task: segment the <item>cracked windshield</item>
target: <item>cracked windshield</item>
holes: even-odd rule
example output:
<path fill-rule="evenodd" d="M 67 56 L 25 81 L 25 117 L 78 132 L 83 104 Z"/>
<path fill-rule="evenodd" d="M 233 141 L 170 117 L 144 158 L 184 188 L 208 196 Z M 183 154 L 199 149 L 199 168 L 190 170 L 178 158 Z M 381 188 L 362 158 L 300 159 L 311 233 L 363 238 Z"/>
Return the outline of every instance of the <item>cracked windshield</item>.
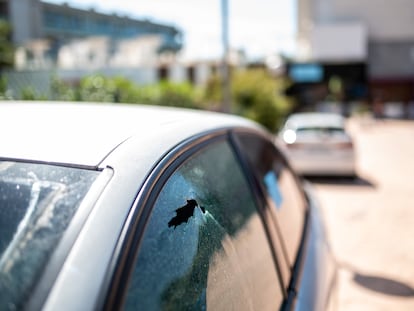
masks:
<path fill-rule="evenodd" d="M 414 310 L 414 182 L 414 0 L 375 0 L 152 0 L 0 0 L 0 106 L 15 106 L 34 103 L 60 105 L 71 102 L 75 105 L 163 106 L 187 108 L 236 115 L 255 121 L 267 130 L 300 180 L 311 186 L 317 197 L 321 215 L 326 223 L 326 233 L 337 267 L 337 310 Z M 98 172 L 59 162 L 59 166 L 28 163 L 25 157 L 17 159 L 2 151 L 3 138 L 0 142 L 0 310 L 5 305 L 16 306 L 31 290 L 32 282 L 61 237 Z M 177 230 L 204 207 L 190 196 L 181 202 L 167 226 Z M 271 195 L 280 205 L 283 197 L 277 192 L 278 176 L 270 174 L 264 179 Z M 47 163 L 35 153 L 34 163 Z M 0 137 L 10 137 L 6 130 Z"/>
<path fill-rule="evenodd" d="M 45 267 L 47 260 L 59 241 L 83 198 L 99 172 L 45 165 L 19 163 L 0 161 L 0 304 L 1 308 L 13 304 L 17 306 L 26 299 L 41 270 Z"/>

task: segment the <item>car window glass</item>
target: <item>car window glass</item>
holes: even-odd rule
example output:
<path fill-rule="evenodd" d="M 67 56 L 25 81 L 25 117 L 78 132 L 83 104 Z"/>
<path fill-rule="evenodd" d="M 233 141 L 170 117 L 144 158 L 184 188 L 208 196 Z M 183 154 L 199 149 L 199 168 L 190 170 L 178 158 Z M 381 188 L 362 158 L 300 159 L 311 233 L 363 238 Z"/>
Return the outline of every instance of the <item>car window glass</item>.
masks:
<path fill-rule="evenodd" d="M 0 305 L 12 310 L 22 308 L 22 304 L 26 302 L 32 289 L 46 265 L 49 258 L 69 224 L 73 216 L 99 172 L 79 169 L 37 164 L 8 162 L 0 161 Z"/>
<path fill-rule="evenodd" d="M 305 206 L 304 195 L 299 187 L 295 176 L 287 165 L 283 157 L 272 143 L 263 138 L 259 138 L 250 134 L 239 134 L 237 140 L 246 151 L 247 159 L 254 170 L 257 179 L 261 185 L 264 192 L 268 199 L 267 201 L 270 207 L 270 211 L 276 221 L 275 221 L 281 232 L 288 262 L 293 267 L 300 244 L 304 224 L 305 210 Z"/>
<path fill-rule="evenodd" d="M 279 308 L 283 298 L 270 250 L 262 224 L 246 181 L 229 145 L 224 142 L 212 144 L 186 161 L 168 180 L 161 191 L 156 201 L 145 232 L 126 297 L 125 310 L 141 309 L 146 310 L 274 310 Z"/>

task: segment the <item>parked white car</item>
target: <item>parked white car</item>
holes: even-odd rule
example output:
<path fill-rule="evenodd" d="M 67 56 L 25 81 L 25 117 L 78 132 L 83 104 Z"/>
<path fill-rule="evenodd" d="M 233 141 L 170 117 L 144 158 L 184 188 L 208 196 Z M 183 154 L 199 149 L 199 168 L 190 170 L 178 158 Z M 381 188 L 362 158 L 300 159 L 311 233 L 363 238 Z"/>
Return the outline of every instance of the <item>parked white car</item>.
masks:
<path fill-rule="evenodd" d="M 209 112 L 137 105 L 115 105 L 5 102 L 0 104 L 0 242 L 0 310 L 185 310 L 327 310 L 328 306 L 335 306 L 336 265 L 324 235 L 323 224 L 309 184 L 301 183 L 273 142 L 273 136 L 257 124 L 239 117 Z"/>
<path fill-rule="evenodd" d="M 341 115 L 332 113 L 299 113 L 290 115 L 280 133 L 280 137 L 286 147 L 286 152 L 291 164 L 297 172 L 303 175 L 330 175 L 351 176 L 355 176 L 355 153 L 353 140 L 345 128 L 345 123 L 346 119 Z"/>

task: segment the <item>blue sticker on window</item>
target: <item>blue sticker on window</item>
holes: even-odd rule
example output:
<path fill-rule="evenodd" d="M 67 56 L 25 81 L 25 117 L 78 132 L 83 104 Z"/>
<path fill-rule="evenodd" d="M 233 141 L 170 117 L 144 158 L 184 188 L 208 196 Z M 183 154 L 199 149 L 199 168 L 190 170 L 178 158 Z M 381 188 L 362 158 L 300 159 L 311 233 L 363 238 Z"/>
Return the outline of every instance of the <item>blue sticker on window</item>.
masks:
<path fill-rule="evenodd" d="M 276 175 L 272 170 L 265 175 L 264 180 L 268 192 L 271 197 L 275 203 L 276 207 L 276 208 L 280 208 L 282 204 L 283 200 L 282 195 L 280 191 Z"/>

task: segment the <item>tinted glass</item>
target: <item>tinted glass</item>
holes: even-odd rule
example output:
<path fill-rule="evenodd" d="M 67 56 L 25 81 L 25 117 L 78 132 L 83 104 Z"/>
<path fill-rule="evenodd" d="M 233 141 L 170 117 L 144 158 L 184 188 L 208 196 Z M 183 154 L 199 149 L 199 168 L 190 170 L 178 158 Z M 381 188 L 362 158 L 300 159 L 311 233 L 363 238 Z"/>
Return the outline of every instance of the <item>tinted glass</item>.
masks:
<path fill-rule="evenodd" d="M 268 199 L 268 203 L 271 211 L 281 232 L 289 264 L 293 266 L 301 240 L 305 216 L 305 202 L 303 193 L 298 184 L 295 176 L 286 164 L 285 160 L 270 141 L 250 134 L 238 135 L 238 140 L 240 144 L 247 152 L 247 157 L 250 164 L 254 168 L 257 179 L 261 185 L 264 192 Z"/>
<path fill-rule="evenodd" d="M 264 230 L 249 188 L 230 148 L 224 141 L 204 149 L 185 162 L 167 181 L 157 199 L 145 232 L 127 295 L 125 309 L 131 310 L 277 310 L 282 302 L 282 293 Z"/>
<path fill-rule="evenodd" d="M 332 134 L 336 133 L 343 134 L 344 132 L 344 128 L 332 127 L 301 127 L 303 128 L 298 128 L 297 127 L 296 132 L 301 133 L 311 132 L 320 133 Z"/>
<path fill-rule="evenodd" d="M 52 252 L 62 236 L 76 210 L 92 183 L 100 172 L 46 165 L 5 162 L 0 161 L 0 306 L 7 310 L 21 309 L 21 304 L 25 302 L 33 287 L 40 276 Z"/>

